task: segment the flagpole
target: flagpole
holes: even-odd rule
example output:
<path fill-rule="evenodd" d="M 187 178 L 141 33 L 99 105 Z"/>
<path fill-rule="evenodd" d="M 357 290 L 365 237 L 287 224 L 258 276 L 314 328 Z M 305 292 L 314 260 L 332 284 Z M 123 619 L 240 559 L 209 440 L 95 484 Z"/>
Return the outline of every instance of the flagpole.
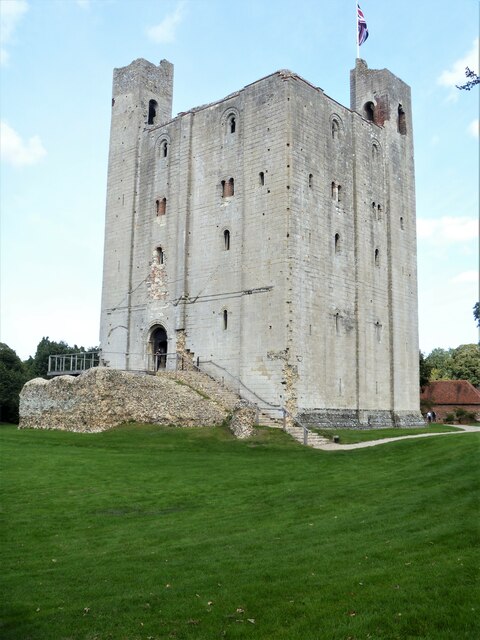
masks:
<path fill-rule="evenodd" d="M 359 51 L 358 32 L 358 4 L 357 0 L 355 0 L 355 4 L 356 24 L 356 59 L 360 58 L 359 57 Z"/>

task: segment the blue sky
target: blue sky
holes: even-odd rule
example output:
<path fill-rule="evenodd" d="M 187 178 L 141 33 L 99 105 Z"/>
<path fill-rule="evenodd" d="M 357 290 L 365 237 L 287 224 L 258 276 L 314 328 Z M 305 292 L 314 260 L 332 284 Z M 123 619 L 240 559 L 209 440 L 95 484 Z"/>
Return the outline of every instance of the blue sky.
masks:
<path fill-rule="evenodd" d="M 217 0 L 0 0 L 1 234 L 1 338 L 23 358 L 33 355 L 42 336 L 88 346 L 98 344 L 112 71 L 140 57 L 156 63 L 165 57 L 175 65 L 173 114 L 218 99 L 278 69 L 289 68 L 349 107 L 349 71 L 355 64 L 355 3 L 351 0 L 241 0 L 234 3 Z M 359 52 L 371 68 L 388 68 L 412 87 L 416 164 L 420 347 L 426 354 L 436 347 L 448 348 L 479 340 L 471 310 L 478 297 L 478 86 L 470 92 L 456 90 L 466 64 L 478 71 L 478 4 L 476 0 L 401 2 L 365 0 L 361 3 L 371 35 Z"/>

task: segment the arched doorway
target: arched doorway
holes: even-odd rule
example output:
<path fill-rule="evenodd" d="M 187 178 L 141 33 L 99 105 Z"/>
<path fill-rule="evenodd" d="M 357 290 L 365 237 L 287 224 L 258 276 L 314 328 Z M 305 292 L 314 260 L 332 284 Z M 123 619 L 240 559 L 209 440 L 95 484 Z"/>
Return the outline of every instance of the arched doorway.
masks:
<path fill-rule="evenodd" d="M 152 329 L 150 343 L 152 348 L 154 368 L 155 371 L 166 368 L 167 354 L 167 332 L 163 326 L 157 326 Z"/>

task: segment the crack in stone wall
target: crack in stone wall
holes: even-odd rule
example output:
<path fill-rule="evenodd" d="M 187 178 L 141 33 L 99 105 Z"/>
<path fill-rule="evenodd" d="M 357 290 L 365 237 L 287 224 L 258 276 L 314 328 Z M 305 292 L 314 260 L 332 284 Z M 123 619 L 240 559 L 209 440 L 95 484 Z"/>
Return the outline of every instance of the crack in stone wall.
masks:
<path fill-rule="evenodd" d="M 176 351 L 180 365 L 181 370 L 191 370 L 195 369 L 194 358 L 194 353 L 189 350 L 186 346 L 186 342 L 187 336 L 185 330 L 181 329 L 182 330 L 177 330 L 176 341 Z"/>
<path fill-rule="evenodd" d="M 155 253 L 150 263 L 150 272 L 146 280 L 147 294 L 150 299 L 155 300 L 163 300 L 167 298 L 167 285 L 166 287 L 167 277 L 166 268 L 165 264 L 160 264 L 157 256 Z"/>

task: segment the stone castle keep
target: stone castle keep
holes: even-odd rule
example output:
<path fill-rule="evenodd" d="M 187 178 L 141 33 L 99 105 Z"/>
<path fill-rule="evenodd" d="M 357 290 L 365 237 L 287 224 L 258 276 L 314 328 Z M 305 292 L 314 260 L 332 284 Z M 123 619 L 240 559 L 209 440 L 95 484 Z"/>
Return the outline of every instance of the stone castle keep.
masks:
<path fill-rule="evenodd" d="M 419 412 L 415 200 L 412 119 L 409 87 L 387 70 L 371 70 L 359 59 L 351 73 L 351 106 L 349 110 L 291 71 L 277 71 L 218 101 L 172 117 L 173 65 L 164 60 L 157 66 L 141 59 L 114 71 L 107 199 L 101 326 L 102 361 L 106 366 L 132 372 L 196 364 L 216 378 L 250 391 L 265 402 L 285 409 L 308 424 L 347 426 L 422 424 Z"/>

